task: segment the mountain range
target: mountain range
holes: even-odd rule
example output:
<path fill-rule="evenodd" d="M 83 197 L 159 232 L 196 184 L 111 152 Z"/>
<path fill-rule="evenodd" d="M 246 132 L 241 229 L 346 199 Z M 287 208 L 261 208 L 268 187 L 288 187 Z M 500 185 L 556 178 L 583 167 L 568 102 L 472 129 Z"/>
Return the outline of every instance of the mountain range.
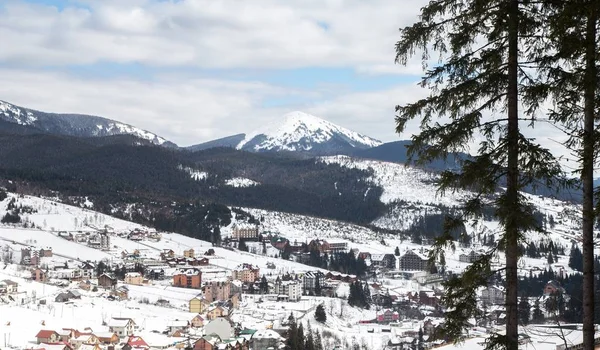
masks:
<path fill-rule="evenodd" d="M 0 120 L 28 127 L 32 132 L 36 130 L 40 132 L 58 135 L 74 136 L 79 137 L 98 137 L 118 135 L 132 135 L 157 145 L 172 147 L 176 145 L 155 134 L 137 127 L 116 121 L 96 116 L 77 114 L 71 114 L 49 113 L 17 106 L 7 102 L 0 100 Z"/>
<path fill-rule="evenodd" d="M 174 143 L 156 134 L 128 124 L 102 117 L 78 114 L 48 113 L 18 106 L 0 100 L 0 131 L 23 134 L 44 134 L 90 138 L 97 138 L 92 142 L 115 142 L 116 138 L 111 138 L 106 141 L 100 141 L 102 137 L 121 135 L 121 141 L 136 142 L 142 144 L 149 143 L 166 147 L 194 152 L 214 148 L 223 147 L 256 153 L 283 153 L 288 156 L 304 158 L 329 155 L 349 155 L 371 159 L 402 163 L 407 162 L 406 148 L 410 141 L 398 141 L 386 143 L 337 125 L 312 115 L 298 111 L 289 113 L 248 133 L 238 134 L 186 147 L 179 147 Z M 426 166 L 428 169 L 439 170 L 456 167 L 456 160 L 450 157 L 449 161 L 435 161 Z M 127 139 L 127 134 L 138 140 Z"/>

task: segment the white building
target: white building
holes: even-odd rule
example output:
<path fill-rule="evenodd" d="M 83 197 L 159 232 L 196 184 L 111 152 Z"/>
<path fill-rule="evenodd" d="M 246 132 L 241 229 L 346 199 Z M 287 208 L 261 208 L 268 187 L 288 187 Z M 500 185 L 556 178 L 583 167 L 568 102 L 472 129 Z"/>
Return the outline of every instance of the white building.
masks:
<path fill-rule="evenodd" d="M 123 337 L 133 335 L 136 328 L 136 324 L 132 319 L 128 318 L 111 318 L 108 324 L 109 331 L 116 333 L 119 337 Z"/>

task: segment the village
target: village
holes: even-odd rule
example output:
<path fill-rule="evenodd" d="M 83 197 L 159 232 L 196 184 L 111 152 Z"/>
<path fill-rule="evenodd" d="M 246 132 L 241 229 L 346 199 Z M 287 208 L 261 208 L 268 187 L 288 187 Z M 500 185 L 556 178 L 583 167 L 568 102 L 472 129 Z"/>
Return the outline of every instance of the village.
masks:
<path fill-rule="evenodd" d="M 128 317 L 103 314 L 101 324 L 59 324 L 51 328 L 44 320 L 31 331 L 28 349 L 55 349 L 70 350 L 191 348 L 196 349 L 277 349 L 283 346 L 288 328 L 288 316 L 314 320 L 315 309 L 320 305 L 329 315 L 350 321 L 336 327 L 341 330 L 375 335 L 386 349 L 403 349 L 419 343 L 425 348 L 443 345 L 442 339 L 431 340 L 443 316 L 441 301 L 443 294 L 440 283 L 447 276 L 429 265 L 425 250 L 407 250 L 401 255 L 397 252 L 379 253 L 350 249 L 347 241 L 316 239 L 301 243 L 291 242 L 280 235 L 261 235 L 259 225 L 240 224 L 234 226 L 220 248 L 202 243 L 195 247 L 172 242 L 175 235 L 137 229 L 129 232 L 116 232 L 106 229 L 95 232 L 43 232 L 52 236 L 52 242 L 66 241 L 108 254 L 110 258 L 95 260 L 74 259 L 61 248 L 58 254 L 51 245 L 41 247 L 37 244 L 7 244 L 2 247 L 2 260 L 21 280 L 7 278 L 0 282 L 0 303 L 10 306 L 33 305 L 39 309 L 48 308 L 55 313 L 56 308 L 84 309 L 88 303 L 103 303 L 107 309 L 119 309 L 137 302 L 147 308 L 176 312 L 177 316 L 163 318 L 151 328 L 134 312 Z M 474 332 L 486 333 L 490 326 L 504 324 L 503 289 L 500 285 L 491 285 L 480 293 L 480 302 L 492 311 L 492 318 L 473 325 Z M 364 263 L 366 269 L 361 276 L 309 266 L 316 255 L 333 256 L 348 253 Z M 348 304 L 352 289 L 365 293 L 369 301 L 369 309 L 351 315 L 353 308 Z M 479 256 L 475 249 L 466 249 L 459 256 L 459 263 L 470 263 Z M 56 291 L 48 295 L 20 289 L 38 283 Z M 565 290 L 553 280 L 545 286 L 544 295 Z M 234 265 L 222 254 L 251 254 Z M 290 264 L 280 257 L 288 253 L 294 267 L 277 265 Z M 2 331 L 10 330 L 12 320 L 7 320 Z M 5 346 L 17 345 L 13 340 L 5 341 Z M 264 256 L 273 256 L 265 261 Z"/>

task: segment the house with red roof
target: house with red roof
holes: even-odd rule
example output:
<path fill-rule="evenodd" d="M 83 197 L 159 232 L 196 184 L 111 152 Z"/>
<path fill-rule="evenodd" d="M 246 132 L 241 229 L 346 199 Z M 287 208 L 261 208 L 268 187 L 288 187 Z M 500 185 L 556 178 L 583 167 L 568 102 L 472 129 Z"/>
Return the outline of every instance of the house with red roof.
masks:
<path fill-rule="evenodd" d="M 56 331 L 50 330 L 41 330 L 36 334 L 36 339 L 38 344 L 45 343 L 55 343 L 59 341 L 60 341 L 60 337 L 58 333 Z"/>
<path fill-rule="evenodd" d="M 129 336 L 129 337 L 126 343 L 126 347 L 128 345 L 131 349 L 149 349 L 150 347 L 141 337 L 137 336 Z"/>

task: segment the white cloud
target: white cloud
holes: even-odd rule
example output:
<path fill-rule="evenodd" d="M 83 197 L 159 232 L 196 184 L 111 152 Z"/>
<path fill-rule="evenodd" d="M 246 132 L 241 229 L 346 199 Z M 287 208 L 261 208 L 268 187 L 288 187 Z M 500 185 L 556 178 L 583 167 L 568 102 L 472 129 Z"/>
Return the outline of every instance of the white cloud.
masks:
<path fill-rule="evenodd" d="M 292 0 L 284 2 L 273 0 L 237 1 L 188 0 L 174 2 L 140 1 L 87 1 L 88 8 L 69 7 L 62 10 L 48 6 L 21 2 L 12 0 L 0 10 L 0 35 L 3 39 L 3 48 L 0 52 L 0 61 L 16 64 L 47 65 L 89 64 L 99 62 L 134 62 L 157 66 L 198 66 L 207 68 L 293 68 L 310 66 L 331 67 L 359 67 L 362 72 L 408 72 L 408 68 L 394 67 L 394 44 L 399 39 L 398 28 L 413 22 L 424 0 L 410 1 L 375 0 L 367 2 L 359 0 L 340 1 Z"/>

